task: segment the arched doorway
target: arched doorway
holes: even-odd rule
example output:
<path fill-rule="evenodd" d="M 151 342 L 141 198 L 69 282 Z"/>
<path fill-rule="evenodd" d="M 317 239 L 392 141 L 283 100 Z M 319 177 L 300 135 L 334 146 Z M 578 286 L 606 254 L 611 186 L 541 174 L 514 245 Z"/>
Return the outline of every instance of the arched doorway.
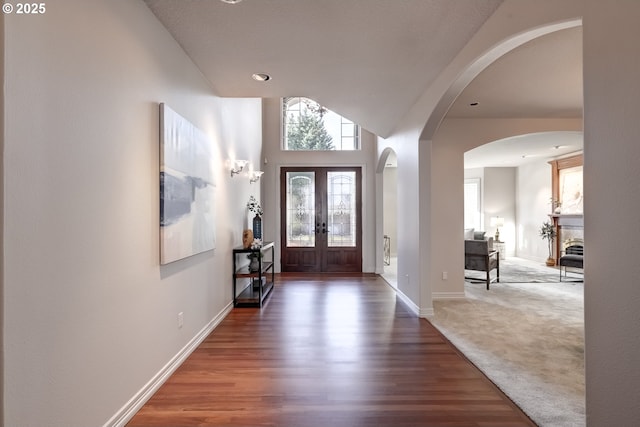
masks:
<path fill-rule="evenodd" d="M 397 288 L 398 284 L 397 253 L 398 242 L 397 223 L 397 197 L 398 193 L 397 188 L 397 170 L 398 166 L 396 153 L 391 149 L 387 147 L 383 152 L 380 158 L 377 171 L 381 175 L 382 213 L 382 233 L 383 237 L 382 248 L 382 270 L 381 275 L 392 287 Z"/>
<path fill-rule="evenodd" d="M 462 231 L 464 218 L 460 212 L 463 202 L 463 180 L 467 177 L 464 162 L 464 152 L 479 145 L 479 141 L 494 141 L 498 138 L 536 132 L 579 130 L 582 123 L 581 117 L 564 117 L 562 121 L 552 117 L 530 114 L 515 117 L 515 112 L 521 110 L 510 105 L 497 112 L 498 93 L 505 93 L 496 85 L 482 84 L 483 88 L 491 87 L 486 93 L 474 92 L 472 81 L 462 93 L 458 93 L 457 104 L 446 102 L 449 114 L 431 119 L 423 134 L 423 140 L 428 149 L 427 163 L 421 163 L 421 170 L 429 169 L 426 182 L 430 191 L 424 205 L 428 208 L 421 217 L 424 223 L 429 215 L 426 232 L 421 232 L 438 249 L 432 253 L 431 266 L 433 271 L 430 277 L 434 298 L 445 300 L 447 296 L 471 299 L 477 286 L 460 288 L 464 275 L 459 272 L 464 269 L 459 261 L 464 246 L 450 237 Z M 486 196 L 479 205 L 480 225 L 483 231 L 494 234 L 497 228 L 491 224 L 491 217 L 503 218 L 505 226 L 500 229 L 503 253 L 519 253 L 526 248 L 531 256 L 537 255 L 532 242 L 543 244 L 536 231 L 551 212 L 548 165 L 546 156 L 540 155 L 538 163 L 517 167 L 499 162 L 497 158 L 516 146 L 512 140 L 508 147 L 503 147 L 491 155 L 492 164 L 475 167 L 482 168 L 474 178 L 482 177 L 482 188 Z M 473 360 L 474 354 L 507 354 L 496 347 L 479 349 L 489 341 L 476 337 L 479 344 L 475 349 L 467 348 L 463 352 L 500 386 L 499 376 L 506 363 L 490 361 L 500 368 L 492 372 L 479 360 Z M 581 403 L 584 397 L 580 390 L 581 362 L 579 349 L 572 363 L 566 364 L 578 367 L 574 372 L 576 381 L 566 381 L 561 387 L 575 386 L 576 393 L 567 398 Z M 486 324 L 468 312 L 460 315 L 463 320 L 459 329 L 447 329 L 452 342 L 456 345 L 455 339 L 466 325 Z M 523 286 L 516 280 L 504 280 L 505 264 L 501 261 L 501 282 L 505 290 L 510 286 Z M 524 77 L 524 73 L 512 73 L 532 88 L 539 88 L 538 79 Z M 435 322 L 440 312 L 448 314 L 446 302 L 440 301 L 435 308 Z M 510 342 L 511 348 L 518 343 L 518 333 L 511 337 L 504 334 L 501 342 Z M 527 108 L 534 102 L 522 100 L 524 91 L 514 90 L 512 85 L 510 92 L 519 94 L 518 100 Z M 523 352 L 526 356 L 519 361 L 524 367 L 528 363 L 535 364 L 536 358 L 526 359 L 534 352 Z M 530 306 L 520 299 L 510 302 L 499 302 L 502 307 L 515 307 L 515 302 Z M 576 325 L 580 322 L 579 292 L 576 292 Z M 546 147 L 546 153 L 555 153 L 564 144 L 557 142 L 551 147 Z M 523 52 L 513 52 L 518 56 L 532 53 L 533 45 L 528 45 Z M 567 34 L 579 35 L 580 28 L 567 27 Z M 530 158 L 532 152 L 518 152 L 518 159 Z M 518 390 L 507 392 L 515 401 L 519 401 Z M 545 391 L 539 394 L 540 401 L 547 399 L 551 392 Z M 460 314 L 462 309 L 454 301 L 450 306 Z M 576 342 L 563 347 L 580 348 L 579 337 Z M 490 77 L 488 73 L 478 78 L 486 83 Z M 510 316 L 501 323 L 507 325 L 515 319 Z M 537 404 L 524 410 L 528 412 L 542 405 Z M 495 331 L 500 327 L 495 325 L 484 330 Z M 570 416 L 579 419 L 579 409 Z M 563 381 L 561 375 L 555 375 L 554 380 Z M 492 311 L 491 321 L 499 321 Z M 530 285 L 527 290 L 544 288 Z M 566 414 L 568 405 L 564 405 L 562 415 Z M 545 40 L 536 39 L 536 47 Z M 498 300 L 496 293 L 491 296 L 494 302 Z M 492 71 L 502 65 L 496 62 Z M 533 148 L 528 140 L 527 151 Z M 582 336 L 579 330 L 575 336 Z"/>

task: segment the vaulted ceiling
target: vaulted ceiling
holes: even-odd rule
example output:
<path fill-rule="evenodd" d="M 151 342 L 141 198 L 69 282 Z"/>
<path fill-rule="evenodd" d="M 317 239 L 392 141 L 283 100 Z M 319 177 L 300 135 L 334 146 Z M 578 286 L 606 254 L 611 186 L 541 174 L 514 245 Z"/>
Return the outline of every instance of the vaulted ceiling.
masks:
<path fill-rule="evenodd" d="M 303 96 L 311 98 L 379 135 L 388 135 L 431 83 L 470 39 L 502 1 L 496 0 L 470 1 L 424 0 L 244 0 L 236 4 L 228 4 L 220 0 L 146 0 L 147 5 L 180 44 L 210 82 L 218 95 L 228 97 L 268 97 Z M 259 83 L 251 79 L 252 73 L 268 73 L 272 78 L 269 82 Z"/>
<path fill-rule="evenodd" d="M 387 137 L 427 88 L 500 5 L 502 0 L 463 1 L 442 0 L 243 0 L 232 5 L 220 0 L 145 0 L 148 6 L 196 64 L 220 97 L 266 97 L 307 96 L 379 135 Z M 579 27 L 553 33 L 529 42 L 501 58 L 480 74 L 463 92 L 449 111 L 448 117 L 582 117 L 582 33 Z M 253 73 L 266 73 L 272 77 L 268 82 L 257 82 L 251 78 Z"/>

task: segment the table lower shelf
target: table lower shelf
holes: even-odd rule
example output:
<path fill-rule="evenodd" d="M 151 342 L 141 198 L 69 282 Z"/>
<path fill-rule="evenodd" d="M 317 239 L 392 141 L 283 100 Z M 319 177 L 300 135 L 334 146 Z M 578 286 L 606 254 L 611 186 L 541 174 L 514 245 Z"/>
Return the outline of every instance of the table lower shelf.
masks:
<path fill-rule="evenodd" d="M 273 289 L 274 285 L 272 281 L 265 281 L 262 285 L 262 300 L 260 297 L 260 288 L 250 283 L 248 285 L 237 297 L 234 303 L 235 307 L 261 307 L 263 302 L 268 296 Z"/>

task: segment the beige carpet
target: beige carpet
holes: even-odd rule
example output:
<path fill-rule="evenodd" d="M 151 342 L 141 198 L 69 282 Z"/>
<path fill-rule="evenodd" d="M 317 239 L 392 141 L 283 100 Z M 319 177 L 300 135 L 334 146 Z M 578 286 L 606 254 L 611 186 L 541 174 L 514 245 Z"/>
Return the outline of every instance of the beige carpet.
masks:
<path fill-rule="evenodd" d="M 559 282 L 559 270 L 555 267 L 548 267 L 543 264 L 517 258 L 509 258 L 500 261 L 500 283 L 555 283 Z M 465 270 L 465 276 L 470 283 L 478 283 L 486 281 L 486 273 L 477 271 Z M 580 269 L 573 269 L 573 271 L 563 272 L 563 281 L 581 281 L 583 277 Z M 495 270 L 490 276 L 495 278 Z"/>
<path fill-rule="evenodd" d="M 466 300 L 442 300 L 434 301 L 435 316 L 431 321 L 437 328 L 540 426 L 569 427 L 585 425 L 584 389 L 584 338 L 583 283 L 494 283 L 489 292 L 480 284 L 466 284 Z"/>

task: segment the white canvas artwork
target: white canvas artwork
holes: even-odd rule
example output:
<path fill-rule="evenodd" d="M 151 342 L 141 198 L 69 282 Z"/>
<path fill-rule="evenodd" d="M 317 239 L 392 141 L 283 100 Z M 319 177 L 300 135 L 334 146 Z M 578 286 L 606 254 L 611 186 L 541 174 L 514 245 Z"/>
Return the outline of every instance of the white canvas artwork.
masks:
<path fill-rule="evenodd" d="M 583 214 L 583 166 L 576 166 L 578 167 L 569 168 L 560 170 L 559 174 L 560 184 L 560 197 L 562 212 L 564 214 Z"/>
<path fill-rule="evenodd" d="M 160 165 L 160 263 L 165 264 L 215 248 L 214 205 L 215 197 L 212 161 L 212 142 L 202 131 L 162 103 L 160 109 L 161 136 Z"/>

